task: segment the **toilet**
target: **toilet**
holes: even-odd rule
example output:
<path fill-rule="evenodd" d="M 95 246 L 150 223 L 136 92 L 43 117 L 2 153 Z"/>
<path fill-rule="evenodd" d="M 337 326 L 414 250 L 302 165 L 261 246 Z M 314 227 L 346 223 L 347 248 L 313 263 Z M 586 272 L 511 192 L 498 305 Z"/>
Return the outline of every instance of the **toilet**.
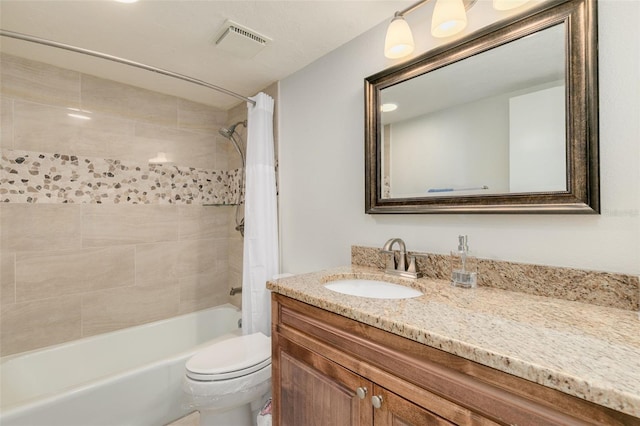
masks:
<path fill-rule="evenodd" d="M 269 397 L 271 389 L 271 339 L 260 332 L 217 342 L 201 350 L 187 361 L 183 387 L 189 406 L 200 412 L 200 425 L 231 426 L 251 426 L 256 424 L 257 413 Z"/>

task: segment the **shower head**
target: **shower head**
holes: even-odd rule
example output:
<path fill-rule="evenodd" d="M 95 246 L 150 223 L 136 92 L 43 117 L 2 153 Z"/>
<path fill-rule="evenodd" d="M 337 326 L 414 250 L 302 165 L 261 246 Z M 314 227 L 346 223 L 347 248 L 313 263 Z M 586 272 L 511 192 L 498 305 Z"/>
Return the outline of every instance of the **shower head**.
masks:
<path fill-rule="evenodd" d="M 227 128 L 222 127 L 224 128 L 219 129 L 219 134 L 228 139 L 230 139 L 238 125 L 242 125 L 246 127 L 247 125 L 246 121 L 241 121 L 234 124 Z"/>
<path fill-rule="evenodd" d="M 236 129 L 238 125 L 242 125 L 247 127 L 247 120 L 243 121 L 240 121 L 232 125 L 227 128 L 219 128 L 219 134 L 231 141 L 235 149 L 241 158 L 243 169 L 245 166 L 245 155 L 238 142 L 234 136 L 234 132 L 242 143 L 242 139 L 240 135 L 236 133 Z"/>

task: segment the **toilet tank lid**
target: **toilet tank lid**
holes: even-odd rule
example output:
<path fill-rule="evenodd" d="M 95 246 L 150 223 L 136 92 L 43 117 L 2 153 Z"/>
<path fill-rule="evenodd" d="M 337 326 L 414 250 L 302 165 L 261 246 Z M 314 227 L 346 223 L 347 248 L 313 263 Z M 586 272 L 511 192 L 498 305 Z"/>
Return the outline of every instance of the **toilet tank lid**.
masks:
<path fill-rule="evenodd" d="M 271 354 L 271 339 L 260 332 L 252 334 L 240 336 L 217 342 L 201 350 L 186 362 L 186 369 L 195 373 L 211 375 L 220 374 L 247 369 L 270 358 Z"/>

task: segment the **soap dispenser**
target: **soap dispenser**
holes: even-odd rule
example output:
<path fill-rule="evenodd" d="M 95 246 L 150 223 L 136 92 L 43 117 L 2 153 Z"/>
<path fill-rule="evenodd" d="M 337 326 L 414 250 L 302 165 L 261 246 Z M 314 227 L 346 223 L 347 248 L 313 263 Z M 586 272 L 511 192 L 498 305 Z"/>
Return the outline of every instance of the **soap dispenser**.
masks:
<path fill-rule="evenodd" d="M 477 258 L 476 258 L 470 254 L 468 246 L 468 239 L 466 235 L 460 235 L 458 238 L 458 250 L 451 253 L 452 272 L 451 273 L 451 285 L 456 287 L 473 288 L 477 287 Z"/>

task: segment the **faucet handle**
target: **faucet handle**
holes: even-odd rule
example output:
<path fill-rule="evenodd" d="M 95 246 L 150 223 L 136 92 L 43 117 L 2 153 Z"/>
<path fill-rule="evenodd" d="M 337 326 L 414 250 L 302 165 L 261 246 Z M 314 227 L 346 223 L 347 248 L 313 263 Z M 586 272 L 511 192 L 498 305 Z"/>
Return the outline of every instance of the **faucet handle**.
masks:
<path fill-rule="evenodd" d="M 389 255 L 387 256 L 386 265 L 386 269 L 389 270 L 393 270 L 396 268 L 395 255 L 394 251 L 383 249 L 379 251 L 379 253 Z"/>
<path fill-rule="evenodd" d="M 407 257 L 408 257 L 409 264 L 407 268 L 407 272 L 416 273 L 417 273 L 416 256 L 412 255 L 408 255 Z"/>

